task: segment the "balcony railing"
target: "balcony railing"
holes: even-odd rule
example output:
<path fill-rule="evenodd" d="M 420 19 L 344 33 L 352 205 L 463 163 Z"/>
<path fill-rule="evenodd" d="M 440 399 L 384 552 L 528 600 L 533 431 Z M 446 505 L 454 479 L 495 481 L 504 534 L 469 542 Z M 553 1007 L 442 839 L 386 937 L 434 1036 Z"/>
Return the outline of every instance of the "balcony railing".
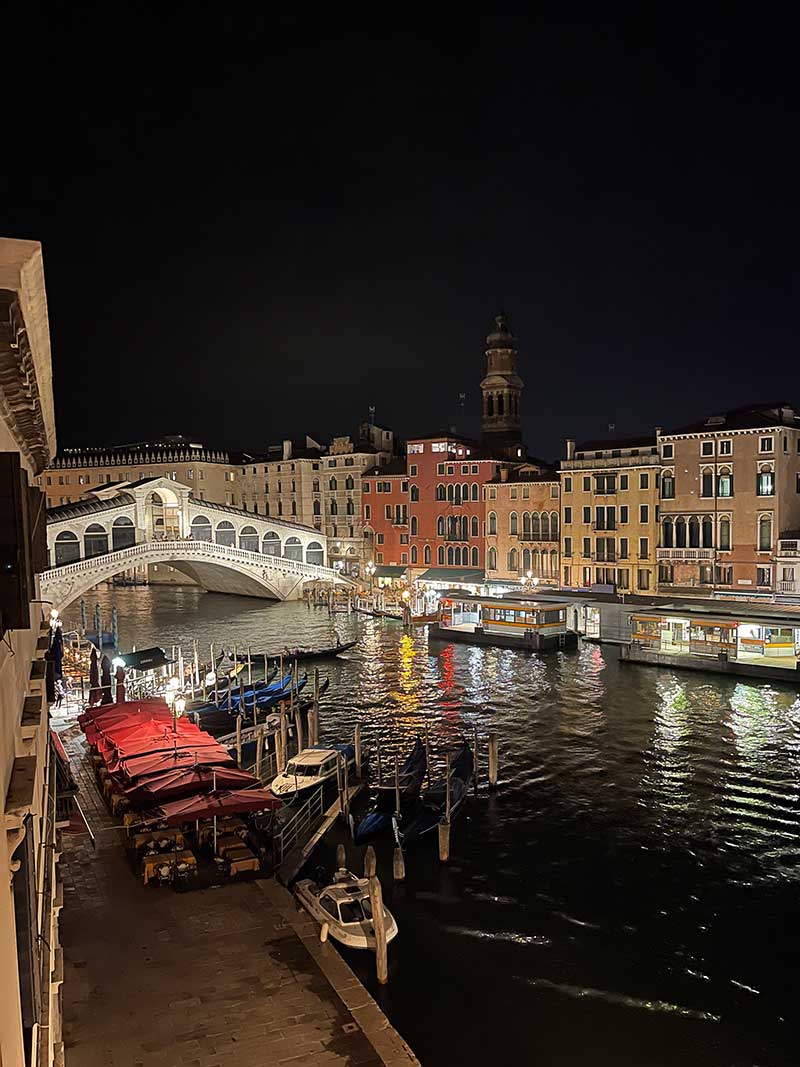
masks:
<path fill-rule="evenodd" d="M 700 560 L 713 560 L 715 553 L 714 548 L 657 548 L 657 560 L 691 561 Z"/>
<path fill-rule="evenodd" d="M 577 459 L 561 460 L 561 471 L 598 469 L 605 468 L 611 470 L 621 467 L 660 467 L 661 463 L 658 454 L 645 453 L 635 456 L 606 457 L 590 459 Z"/>
<path fill-rule="evenodd" d="M 795 581 L 779 581 L 777 584 L 779 593 L 793 593 L 800 592 L 798 585 L 799 583 Z"/>
<path fill-rule="evenodd" d="M 778 554 L 780 556 L 800 556 L 800 543 L 796 540 L 780 540 Z"/>

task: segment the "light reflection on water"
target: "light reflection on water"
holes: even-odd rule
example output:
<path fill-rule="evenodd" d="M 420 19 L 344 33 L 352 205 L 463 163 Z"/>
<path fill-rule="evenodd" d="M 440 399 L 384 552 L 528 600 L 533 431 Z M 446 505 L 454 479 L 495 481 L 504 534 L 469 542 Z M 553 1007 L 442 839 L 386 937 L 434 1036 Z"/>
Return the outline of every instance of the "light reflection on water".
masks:
<path fill-rule="evenodd" d="M 123 645 L 199 641 L 205 651 L 211 640 L 272 652 L 287 644 L 323 645 L 359 637 L 356 649 L 319 667 L 332 681 L 320 715 L 323 738 L 346 738 L 360 721 L 366 744 L 380 740 L 385 754 L 403 756 L 416 735 L 428 729 L 439 761 L 445 744 L 478 726 L 485 760 L 486 735 L 493 730 L 500 736 L 501 788 L 491 795 L 484 784 L 454 827 L 451 865 L 438 864 L 433 841 L 408 853 L 406 883 L 392 885 L 389 849 L 378 853 L 387 899 L 400 924 L 401 936 L 392 944 L 390 985 L 378 990 L 367 955 L 347 957 L 427 1066 L 479 1062 L 594 1065 L 702 1063 L 710 1065 L 796 1062 L 796 1038 L 780 1020 L 793 1018 L 792 988 L 800 958 L 800 702 L 791 688 L 619 664 L 614 650 L 590 644 L 573 653 L 531 656 L 502 649 L 431 643 L 421 628 L 407 636 L 397 622 L 337 616 L 299 604 L 280 605 L 176 589 L 116 590 Z M 90 617 L 97 598 L 108 618 L 112 593 L 86 598 Z M 450 1023 L 445 1027 L 431 1025 L 430 1004 Z M 641 1011 L 641 1005 L 676 1006 L 678 1010 Z"/>

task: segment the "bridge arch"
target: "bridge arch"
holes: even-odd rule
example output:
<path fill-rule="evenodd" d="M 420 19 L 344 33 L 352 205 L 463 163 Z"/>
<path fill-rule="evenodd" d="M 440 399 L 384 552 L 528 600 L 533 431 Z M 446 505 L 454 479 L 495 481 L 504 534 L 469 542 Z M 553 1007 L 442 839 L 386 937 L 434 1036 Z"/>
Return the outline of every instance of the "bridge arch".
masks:
<path fill-rule="evenodd" d="M 251 552 L 259 552 L 259 536 L 255 528 L 251 525 L 246 525 L 239 530 L 239 548 Z"/>
<path fill-rule="evenodd" d="M 234 547 L 236 539 L 235 527 L 232 522 L 226 520 L 222 520 L 217 523 L 215 530 L 215 537 L 214 539 L 217 544 L 224 545 L 228 547 Z"/>
<path fill-rule="evenodd" d="M 283 554 L 285 558 L 297 561 L 302 561 L 302 544 L 299 538 L 295 536 L 291 536 L 286 539 Z"/>
<path fill-rule="evenodd" d="M 85 530 L 84 535 L 84 556 L 88 558 L 106 554 L 109 549 L 109 545 L 108 532 L 105 526 L 95 522 L 88 525 Z"/>
<path fill-rule="evenodd" d="M 282 548 L 280 538 L 278 534 L 272 531 L 268 531 L 264 533 L 262 541 L 262 553 L 267 555 L 278 556 L 282 556 Z"/>
<path fill-rule="evenodd" d="M 112 541 L 112 547 L 114 551 L 129 547 L 135 544 L 135 527 L 133 521 L 127 516 L 118 516 L 113 522 L 111 531 Z"/>
<path fill-rule="evenodd" d="M 55 566 L 59 566 L 77 561 L 81 556 L 81 549 L 80 542 L 76 534 L 72 531 L 68 530 L 63 530 L 57 536 L 55 542 Z"/>
<path fill-rule="evenodd" d="M 324 551 L 321 544 L 317 541 L 311 541 L 306 548 L 306 562 L 311 564 L 320 565 L 324 565 Z"/>
<path fill-rule="evenodd" d="M 190 528 L 192 540 L 213 542 L 213 533 L 211 521 L 206 515 L 197 515 L 192 518 Z"/>

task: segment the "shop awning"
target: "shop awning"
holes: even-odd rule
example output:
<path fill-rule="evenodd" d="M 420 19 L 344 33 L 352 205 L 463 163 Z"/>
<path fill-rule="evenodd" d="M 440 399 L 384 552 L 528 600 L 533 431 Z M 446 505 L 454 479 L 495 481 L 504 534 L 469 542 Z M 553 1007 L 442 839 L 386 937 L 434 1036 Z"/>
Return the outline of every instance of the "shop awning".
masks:
<path fill-rule="evenodd" d="M 157 669 L 171 662 L 162 648 L 154 647 L 120 655 L 116 658 L 121 659 L 125 667 L 132 670 L 145 671 Z"/>
<path fill-rule="evenodd" d="M 377 578 L 401 578 L 406 574 L 407 566 L 391 565 L 376 565 L 374 575 Z"/>
<path fill-rule="evenodd" d="M 480 585 L 485 583 L 485 571 L 480 569 L 441 567 L 434 567 L 427 570 L 417 578 L 417 582 L 447 582 L 453 584 L 459 584 Z"/>

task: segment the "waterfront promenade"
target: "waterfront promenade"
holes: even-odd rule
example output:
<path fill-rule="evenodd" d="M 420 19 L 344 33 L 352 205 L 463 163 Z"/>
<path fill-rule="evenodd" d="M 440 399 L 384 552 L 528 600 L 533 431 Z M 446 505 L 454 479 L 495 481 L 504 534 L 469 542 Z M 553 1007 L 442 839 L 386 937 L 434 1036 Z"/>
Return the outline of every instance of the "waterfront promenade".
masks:
<path fill-rule="evenodd" d="M 127 862 L 119 834 L 98 795 L 78 731 L 68 730 L 64 736 L 81 793 L 80 799 L 98 843 L 94 849 L 88 836 L 64 836 L 62 868 L 66 904 L 61 919 L 65 961 L 64 1028 L 66 1062 L 90 1067 L 218 1067 L 234 1062 L 240 1067 L 335 1065 L 410 1067 L 419 1063 L 332 945 L 319 945 L 316 925 L 297 911 L 286 890 L 266 879 L 183 893 L 143 886 Z"/>

